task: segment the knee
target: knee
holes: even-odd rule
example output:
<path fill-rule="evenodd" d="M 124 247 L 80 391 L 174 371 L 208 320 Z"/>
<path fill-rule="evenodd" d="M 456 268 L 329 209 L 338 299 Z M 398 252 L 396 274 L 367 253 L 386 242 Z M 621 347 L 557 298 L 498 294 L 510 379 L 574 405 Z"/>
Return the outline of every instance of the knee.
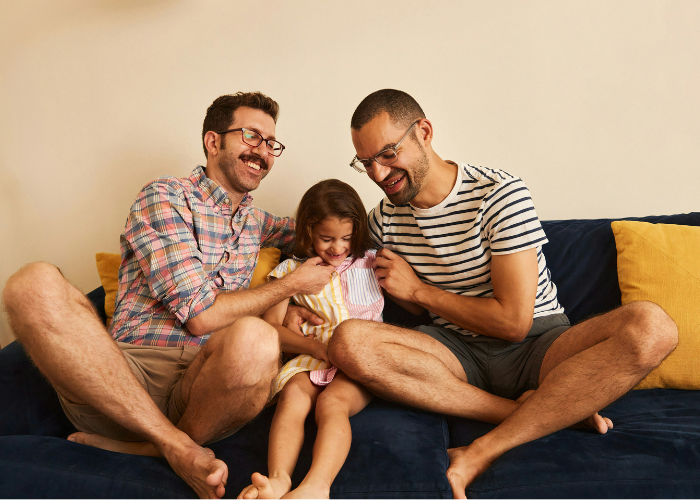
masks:
<path fill-rule="evenodd" d="M 2 294 L 3 301 L 8 309 L 8 313 L 12 314 L 12 311 L 24 305 L 29 305 L 42 295 L 55 287 L 52 286 L 61 281 L 65 281 L 59 269 L 54 265 L 44 262 L 34 262 L 23 267 L 11 276 L 7 281 Z"/>
<path fill-rule="evenodd" d="M 676 347 L 678 343 L 678 328 L 672 318 L 657 304 L 647 301 L 638 301 L 626 305 L 628 316 L 625 331 L 632 342 L 637 361 L 641 368 L 652 369 L 659 365 Z"/>
<path fill-rule="evenodd" d="M 328 345 L 328 352 L 331 363 L 352 378 L 355 378 L 362 373 L 363 364 L 361 361 L 363 358 L 363 351 L 372 350 L 369 346 L 371 339 L 362 328 L 363 321 L 350 319 L 343 322 L 335 329 Z"/>
<path fill-rule="evenodd" d="M 276 373 L 280 357 L 280 347 L 279 338 L 276 330 L 266 322 L 256 317 L 244 317 L 235 322 L 231 327 L 215 333 L 205 345 L 207 358 L 217 353 L 224 364 L 223 371 L 239 380 L 242 375 L 251 376 L 246 378 L 256 379 L 272 370 Z"/>
<path fill-rule="evenodd" d="M 318 427 L 318 425 L 320 420 L 325 419 L 332 414 L 342 414 L 349 417 L 349 410 L 347 407 L 347 403 L 340 397 L 332 391 L 325 390 L 318 396 L 315 411 L 315 420 Z"/>

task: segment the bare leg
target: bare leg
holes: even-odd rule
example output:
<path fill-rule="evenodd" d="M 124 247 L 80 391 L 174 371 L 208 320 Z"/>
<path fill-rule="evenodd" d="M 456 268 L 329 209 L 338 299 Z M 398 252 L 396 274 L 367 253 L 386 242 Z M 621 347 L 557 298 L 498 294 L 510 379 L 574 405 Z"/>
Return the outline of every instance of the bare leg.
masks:
<path fill-rule="evenodd" d="M 181 388 L 186 409 L 177 427 L 188 435 L 198 444 L 204 444 L 249 421 L 258 415 L 270 398 L 271 385 L 278 371 L 279 359 L 279 342 L 276 330 L 267 323 L 257 318 L 250 317 L 240 319 L 230 327 L 214 333 L 191 364 L 184 375 Z M 141 455 L 160 456 L 158 451 L 151 442 L 131 442 L 119 441 L 95 434 L 75 433 L 68 437 L 74 441 L 108 450 Z"/>
<path fill-rule="evenodd" d="M 494 430 L 465 447 L 449 450 L 451 464 L 447 473 L 455 498 L 464 498 L 466 488 L 497 458 L 507 451 L 519 445 L 552 433 L 575 423 L 608 405 L 628 391 L 663 360 L 676 347 L 678 335 L 676 326 L 661 308 L 649 302 L 636 302 L 572 327 L 559 337 L 552 345 L 545 356 L 541 369 L 540 386 L 516 411 Z"/>
<path fill-rule="evenodd" d="M 337 327 L 329 344 L 329 353 L 332 363 L 349 377 L 359 382 L 370 391 L 378 396 L 429 411 L 495 423 L 501 423 L 519 406 L 516 402 L 490 394 L 468 383 L 463 368 L 452 352 L 436 340 L 420 332 L 387 324 L 358 320 L 347 320 Z"/>
<path fill-rule="evenodd" d="M 66 281 L 55 266 L 44 263 L 35 263 L 24 267 L 8 280 L 2 297 L 14 332 L 38 367 L 55 387 L 66 397 L 79 404 L 89 404 L 126 428 L 143 436 L 164 456 L 177 474 L 191 486 L 200 497 L 223 497 L 228 472 L 225 463 L 215 459 L 211 451 L 197 445 L 183 432 L 175 428 L 159 410 L 132 373 L 120 351 L 95 314 L 88 299 Z"/>
<path fill-rule="evenodd" d="M 281 392 L 277 408 L 271 425 L 268 458 L 268 477 L 255 472 L 251 478 L 253 484 L 245 488 L 237 498 L 280 498 L 291 490 L 291 477 L 304 441 L 304 424 L 307 417 L 314 406 L 322 388 L 316 386 L 311 383 L 308 371 L 293 376 L 287 383 Z"/>
<path fill-rule="evenodd" d="M 331 484 L 339 472 L 346 459 L 350 449 L 352 436 L 349 418 L 365 408 L 372 398 L 371 394 L 365 389 L 342 373 L 338 372 L 335 378 L 319 396 L 316 408 L 316 420 L 318 431 L 313 450 L 312 464 L 309 471 L 300 486 L 282 498 L 329 498 Z"/>

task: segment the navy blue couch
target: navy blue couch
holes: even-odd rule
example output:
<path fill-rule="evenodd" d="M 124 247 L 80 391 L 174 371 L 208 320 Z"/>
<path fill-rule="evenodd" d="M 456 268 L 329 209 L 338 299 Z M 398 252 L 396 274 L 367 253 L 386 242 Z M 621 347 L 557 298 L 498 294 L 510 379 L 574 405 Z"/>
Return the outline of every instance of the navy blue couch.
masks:
<path fill-rule="evenodd" d="M 472 498 L 700 497 L 700 391 L 658 390 L 632 391 L 601 412 L 614 420 L 615 428 L 603 436 L 585 430 L 565 430 L 516 448 L 497 460 L 466 492 Z M 0 496 L 7 498 L 53 498 L 108 497 L 175 498 L 194 497 L 193 491 L 175 475 L 164 460 L 120 454 L 92 448 L 64 440 L 74 429 L 61 410 L 55 392 L 30 361 L 16 341 L 0 351 Z M 423 412 L 377 399 L 351 420 L 354 441 L 348 458 L 331 490 L 332 498 L 451 498 L 451 493 L 445 475 L 448 464 L 447 447 L 467 445 L 494 427 L 484 423 Z M 615 245 L 609 219 L 590 220 L 544 221 L 543 225 L 550 241 L 543 249 L 561 300 L 573 323 L 620 306 L 620 292 L 617 281 Z M 248 484 L 251 472 L 265 471 L 268 433 L 274 408 L 269 408 L 239 433 L 211 447 L 229 465 L 227 497 L 234 497 Z M 310 466 L 311 448 L 315 434 L 313 419 L 307 420 L 307 438 L 292 481 L 297 485 Z M 700 226 L 700 213 L 633 219 L 651 222 Z M 411 320 L 389 305 L 385 313 L 386 321 L 405 322 Z M 104 296 L 100 288 L 89 295 L 99 308 Z"/>

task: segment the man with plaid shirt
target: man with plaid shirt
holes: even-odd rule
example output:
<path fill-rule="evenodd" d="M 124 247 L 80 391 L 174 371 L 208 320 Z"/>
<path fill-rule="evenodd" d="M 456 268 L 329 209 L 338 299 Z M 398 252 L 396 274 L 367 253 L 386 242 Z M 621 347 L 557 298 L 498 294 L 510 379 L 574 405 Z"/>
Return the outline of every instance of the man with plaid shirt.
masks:
<path fill-rule="evenodd" d="M 56 267 L 46 263 L 31 263 L 9 278 L 3 296 L 13 330 L 34 361 L 55 387 L 67 416 L 80 432 L 70 435 L 69 440 L 116 451 L 164 456 L 175 470 L 201 497 L 222 498 L 228 472 L 225 464 L 200 445 L 225 438 L 256 416 L 268 400 L 280 357 L 277 331 L 256 316 L 295 293 L 317 293 L 328 283 L 333 267 L 319 265 L 321 258 L 311 259 L 288 276 L 248 291 L 248 287 L 260 248 L 272 246 L 291 251 L 294 234 L 294 220 L 273 216 L 253 206 L 249 192 L 256 189 L 285 147 L 274 138 L 278 104 L 258 92 L 221 96 L 208 108 L 202 135 L 207 167 L 197 167 L 188 178 L 161 177 L 144 187 L 133 205 L 121 240 L 122 260 L 115 314 L 108 334 L 85 296 L 69 284 Z"/>

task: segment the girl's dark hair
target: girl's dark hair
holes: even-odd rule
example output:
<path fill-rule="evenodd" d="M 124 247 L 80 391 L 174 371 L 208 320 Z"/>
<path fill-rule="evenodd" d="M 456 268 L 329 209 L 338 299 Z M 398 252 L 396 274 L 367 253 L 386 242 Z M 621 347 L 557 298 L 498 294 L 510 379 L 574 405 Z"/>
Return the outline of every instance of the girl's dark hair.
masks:
<path fill-rule="evenodd" d="M 351 256 L 355 258 L 363 257 L 366 251 L 374 247 L 369 234 L 366 210 L 357 192 L 349 185 L 337 179 L 328 179 L 315 184 L 303 196 L 296 211 L 296 242 L 293 255 L 298 258 L 304 259 L 316 256 L 313 246 L 313 226 L 330 217 L 334 217 L 340 220 L 351 220 L 353 224 L 351 247 Z"/>

